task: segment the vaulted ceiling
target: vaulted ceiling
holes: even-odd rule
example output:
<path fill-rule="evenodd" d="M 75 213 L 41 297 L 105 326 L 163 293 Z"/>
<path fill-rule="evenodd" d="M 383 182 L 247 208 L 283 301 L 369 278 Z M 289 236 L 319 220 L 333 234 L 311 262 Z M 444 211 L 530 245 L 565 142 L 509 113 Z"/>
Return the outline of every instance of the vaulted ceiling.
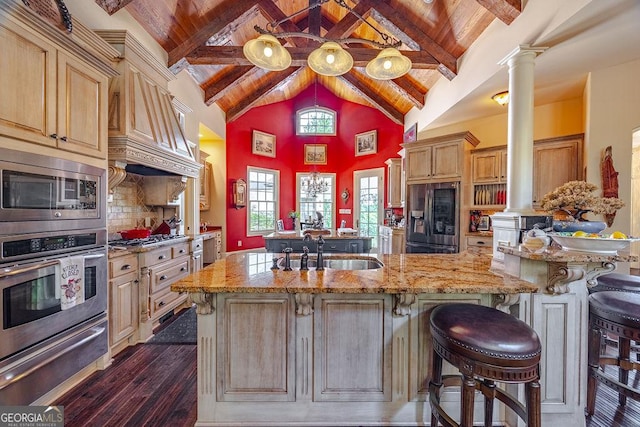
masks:
<path fill-rule="evenodd" d="M 242 49 L 245 42 L 258 36 L 255 25 L 265 28 L 267 24 L 283 20 L 277 28 L 277 32 L 303 32 L 321 35 L 329 40 L 353 37 L 381 41 L 377 32 L 333 0 L 95 0 L 111 15 L 124 7 L 162 47 L 168 53 L 168 66 L 176 73 L 186 68 L 203 90 L 205 104 L 216 103 L 226 114 L 227 122 L 232 121 L 251 108 L 292 98 L 317 80 L 321 84 L 342 99 L 377 108 L 397 123 L 403 123 L 405 114 L 413 107 L 423 108 L 426 92 L 440 78 L 455 79 L 458 72 L 458 60 L 495 18 L 509 25 L 522 11 L 520 0 L 362 0 L 346 0 L 346 4 L 378 30 L 402 42 L 399 50 L 413 62 L 412 70 L 402 77 L 388 81 L 373 80 L 364 71 L 365 64 L 377 55 L 380 50 L 364 44 L 346 46 L 354 59 L 354 68 L 342 76 L 332 77 L 317 75 L 306 64 L 306 57 L 320 43 L 304 38 L 289 38 L 282 41 L 293 57 L 292 66 L 283 71 L 271 72 L 254 66 L 243 56 Z M 316 3 L 322 3 L 319 7 L 304 10 Z"/>

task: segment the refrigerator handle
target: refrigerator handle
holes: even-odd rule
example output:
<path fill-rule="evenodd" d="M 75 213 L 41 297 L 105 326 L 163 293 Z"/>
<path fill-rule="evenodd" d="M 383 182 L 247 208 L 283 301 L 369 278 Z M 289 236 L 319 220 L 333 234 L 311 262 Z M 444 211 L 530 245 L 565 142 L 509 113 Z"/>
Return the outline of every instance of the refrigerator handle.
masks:
<path fill-rule="evenodd" d="M 433 219 L 434 221 L 433 214 L 433 201 L 434 189 L 427 186 L 425 197 L 425 222 L 424 220 L 425 226 L 425 232 L 426 236 L 431 236 L 432 225 Z"/>

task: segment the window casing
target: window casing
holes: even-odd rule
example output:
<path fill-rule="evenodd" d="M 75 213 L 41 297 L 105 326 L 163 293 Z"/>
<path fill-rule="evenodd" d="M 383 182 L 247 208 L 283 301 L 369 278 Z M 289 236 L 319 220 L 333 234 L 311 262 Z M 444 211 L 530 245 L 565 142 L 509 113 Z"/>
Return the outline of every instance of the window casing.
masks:
<path fill-rule="evenodd" d="M 279 171 L 253 167 L 248 167 L 247 171 L 248 181 L 248 201 L 247 224 L 247 236 L 263 235 L 275 231 L 277 214 L 279 211 L 278 203 L 279 197 Z"/>
<path fill-rule="evenodd" d="M 306 188 L 302 186 L 302 182 L 310 178 L 311 173 L 296 173 L 297 210 L 300 214 L 300 222 L 308 222 L 309 219 L 315 220 L 317 217 L 316 212 L 318 211 L 322 213 L 325 228 L 334 229 L 336 216 L 335 208 L 336 204 L 336 174 L 331 173 L 319 174 L 320 178 L 324 179 L 328 183 L 328 187 L 326 191 L 317 195 L 314 199 L 306 194 Z"/>
<path fill-rule="evenodd" d="M 317 106 L 306 108 L 296 111 L 296 135 L 336 135 L 336 112 L 327 108 Z"/>

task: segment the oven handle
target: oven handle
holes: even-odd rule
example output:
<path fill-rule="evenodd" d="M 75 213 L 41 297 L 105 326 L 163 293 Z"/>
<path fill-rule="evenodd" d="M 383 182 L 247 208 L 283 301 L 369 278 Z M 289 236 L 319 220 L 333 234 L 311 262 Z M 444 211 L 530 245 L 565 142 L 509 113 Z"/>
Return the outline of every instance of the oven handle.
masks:
<path fill-rule="evenodd" d="M 36 265 L 21 267 L 14 269 L 8 268 L 3 270 L 3 273 L 0 274 L 0 279 L 2 278 L 9 277 L 35 270 L 55 265 L 60 262 L 57 260 L 51 260 L 53 261 L 48 261 L 36 264 Z"/>
<path fill-rule="evenodd" d="M 59 263 L 59 260 L 52 260 L 48 261 L 29 266 L 21 267 L 15 269 L 7 268 L 2 270 L 2 273 L 0 273 L 0 279 L 13 276 L 35 270 L 55 265 Z M 91 260 L 100 258 L 105 257 L 105 253 L 98 253 L 84 256 L 84 260 Z"/>

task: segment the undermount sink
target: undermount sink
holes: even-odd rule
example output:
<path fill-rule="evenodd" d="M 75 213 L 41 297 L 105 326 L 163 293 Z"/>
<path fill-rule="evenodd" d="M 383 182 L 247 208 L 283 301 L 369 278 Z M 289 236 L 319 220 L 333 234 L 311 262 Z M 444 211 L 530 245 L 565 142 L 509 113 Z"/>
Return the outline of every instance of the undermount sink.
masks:
<path fill-rule="evenodd" d="M 324 268 L 339 270 L 366 270 L 382 268 L 384 264 L 375 258 L 361 259 L 325 258 L 323 261 Z M 300 269 L 300 258 L 291 259 L 290 264 L 292 269 Z M 308 264 L 309 269 L 316 269 L 317 264 L 316 259 L 310 258 Z M 284 265 L 284 260 L 281 260 L 281 265 Z"/>

